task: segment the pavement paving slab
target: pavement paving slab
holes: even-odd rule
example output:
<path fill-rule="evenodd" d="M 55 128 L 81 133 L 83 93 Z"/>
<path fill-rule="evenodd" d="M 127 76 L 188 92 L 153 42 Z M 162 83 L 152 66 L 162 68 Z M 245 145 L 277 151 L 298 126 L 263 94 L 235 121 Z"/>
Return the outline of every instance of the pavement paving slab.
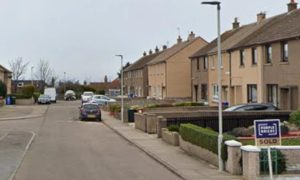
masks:
<path fill-rule="evenodd" d="M 25 132 L 18 131 L 14 132 L 9 132 L 0 138 L 0 180 L 11 180 L 16 172 L 22 161 L 26 152 L 34 137 L 34 133 L 30 132 Z"/>
<path fill-rule="evenodd" d="M 114 130 L 123 137 L 132 143 L 145 152 L 150 156 L 184 179 L 189 180 L 197 180 L 201 179 L 212 180 L 233 180 L 242 179 L 242 176 L 233 176 L 228 173 L 224 172 L 219 172 L 217 168 L 198 158 L 189 155 L 183 151 L 180 147 L 176 147 L 168 144 L 157 138 L 157 135 L 151 135 L 138 130 L 131 126 L 124 124 L 112 117 L 106 112 L 103 111 L 102 114 L 105 124 Z"/>

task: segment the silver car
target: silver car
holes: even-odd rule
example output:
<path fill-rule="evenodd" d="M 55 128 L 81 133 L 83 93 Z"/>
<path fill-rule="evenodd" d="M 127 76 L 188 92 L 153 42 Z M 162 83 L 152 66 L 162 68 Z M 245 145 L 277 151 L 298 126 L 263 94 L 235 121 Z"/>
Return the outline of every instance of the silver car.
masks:
<path fill-rule="evenodd" d="M 47 95 L 45 95 L 43 94 L 39 96 L 38 100 L 38 104 L 50 104 L 51 102 L 51 97 Z"/>

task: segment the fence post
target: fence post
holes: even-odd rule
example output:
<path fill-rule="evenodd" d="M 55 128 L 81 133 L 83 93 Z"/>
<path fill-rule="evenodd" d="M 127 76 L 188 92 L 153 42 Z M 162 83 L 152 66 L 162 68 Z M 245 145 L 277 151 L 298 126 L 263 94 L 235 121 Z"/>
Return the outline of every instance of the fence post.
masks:
<path fill-rule="evenodd" d="M 248 146 L 242 146 L 241 148 L 242 152 L 243 170 L 243 175 L 244 179 L 249 180 L 257 179 L 259 177 L 260 173 L 260 165 L 259 152 L 262 151 L 258 147 L 250 145 L 246 145 Z"/>
<path fill-rule="evenodd" d="M 232 174 L 235 175 L 239 175 L 242 173 L 242 169 L 240 164 L 241 156 L 241 152 L 240 147 L 243 145 L 239 142 L 234 140 L 230 140 L 225 142 L 226 146 L 227 145 L 228 158 L 227 159 L 226 166 L 225 166 L 227 171 Z"/>

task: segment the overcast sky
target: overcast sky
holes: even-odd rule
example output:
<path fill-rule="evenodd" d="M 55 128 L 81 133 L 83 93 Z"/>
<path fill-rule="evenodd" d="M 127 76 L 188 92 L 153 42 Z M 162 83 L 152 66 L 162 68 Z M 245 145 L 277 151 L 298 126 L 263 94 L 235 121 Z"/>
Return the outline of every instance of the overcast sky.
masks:
<path fill-rule="evenodd" d="M 216 7 L 201 5 L 201 0 L 0 0 L 0 63 L 8 68 L 8 61 L 21 57 L 30 63 L 26 78 L 30 79 L 30 67 L 35 66 L 41 58 L 49 61 L 51 66 L 59 77 L 63 79 L 63 72 L 67 73 L 67 78 L 92 81 L 103 81 L 105 75 L 108 75 L 109 79 L 114 79 L 120 67 L 120 61 L 114 54 L 123 54 L 125 62 L 133 62 L 139 58 L 143 52 L 165 44 L 170 46 L 174 44 L 179 33 L 177 29 L 180 28 L 180 33 L 184 40 L 190 30 L 210 42 L 216 35 Z M 288 11 L 286 5 L 290 0 L 222 0 L 222 31 L 230 29 L 234 17 L 238 17 L 242 25 L 256 21 L 256 14 L 262 11 L 266 12 L 268 17 Z"/>

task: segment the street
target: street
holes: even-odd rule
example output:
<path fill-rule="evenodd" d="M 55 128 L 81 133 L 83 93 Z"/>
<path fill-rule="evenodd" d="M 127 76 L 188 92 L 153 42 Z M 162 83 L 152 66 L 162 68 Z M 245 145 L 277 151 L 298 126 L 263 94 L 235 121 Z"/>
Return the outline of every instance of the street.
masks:
<path fill-rule="evenodd" d="M 60 101 L 56 104 L 50 105 L 44 117 L 14 121 L 14 120 L 0 122 L 0 131 L 17 131 L 34 132 L 36 135 L 23 160 L 14 177 L 15 180 L 62 180 L 66 179 L 79 180 L 87 179 L 88 180 L 98 179 L 109 180 L 127 179 L 133 180 L 138 179 L 142 180 L 175 179 L 180 179 L 166 168 L 148 156 L 143 152 L 115 133 L 101 122 L 97 122 L 87 121 L 83 122 L 78 120 L 78 112 L 79 102 L 66 102 Z"/>

